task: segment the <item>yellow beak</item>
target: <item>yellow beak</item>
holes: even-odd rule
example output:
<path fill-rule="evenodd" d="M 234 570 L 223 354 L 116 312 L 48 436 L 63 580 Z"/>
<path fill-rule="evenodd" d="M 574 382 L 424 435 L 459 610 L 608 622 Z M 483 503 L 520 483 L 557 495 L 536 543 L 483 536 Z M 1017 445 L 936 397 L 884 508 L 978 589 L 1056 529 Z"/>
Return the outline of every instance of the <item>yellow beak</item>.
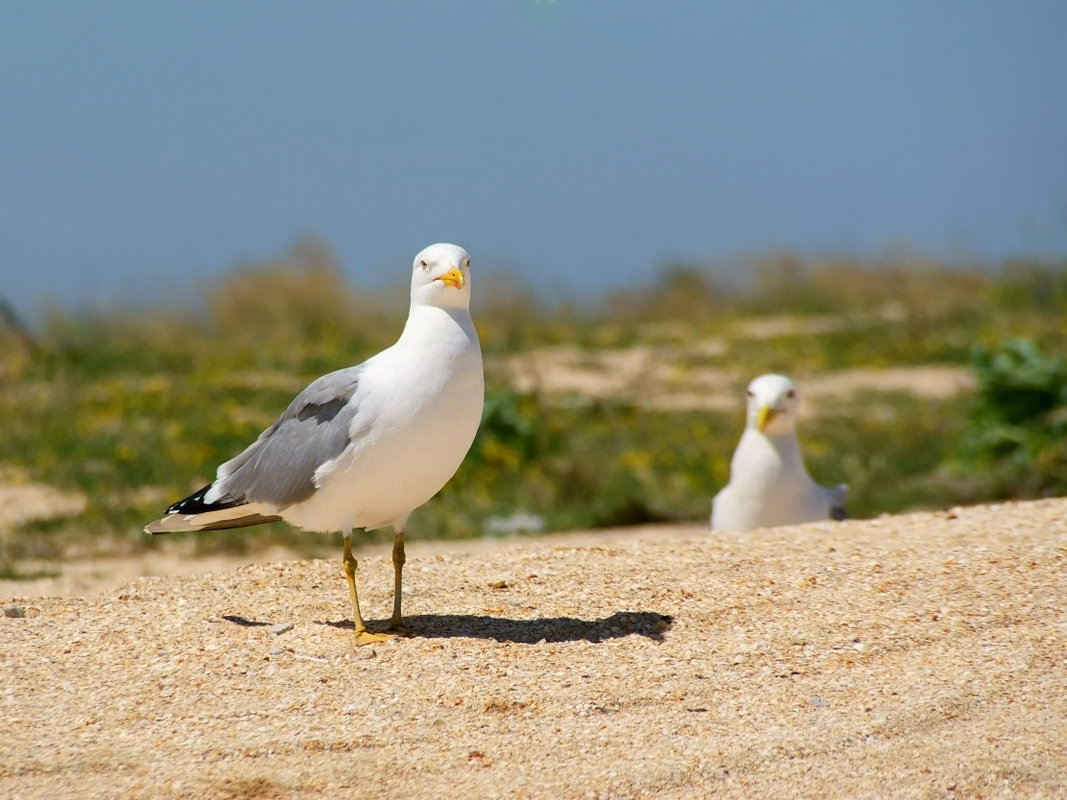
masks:
<path fill-rule="evenodd" d="M 447 272 L 435 279 L 449 286 L 456 288 L 462 288 L 465 282 L 464 274 L 456 267 L 451 267 Z"/>
<path fill-rule="evenodd" d="M 758 430 L 762 432 L 778 410 L 768 405 L 764 405 L 758 410 L 757 421 Z"/>

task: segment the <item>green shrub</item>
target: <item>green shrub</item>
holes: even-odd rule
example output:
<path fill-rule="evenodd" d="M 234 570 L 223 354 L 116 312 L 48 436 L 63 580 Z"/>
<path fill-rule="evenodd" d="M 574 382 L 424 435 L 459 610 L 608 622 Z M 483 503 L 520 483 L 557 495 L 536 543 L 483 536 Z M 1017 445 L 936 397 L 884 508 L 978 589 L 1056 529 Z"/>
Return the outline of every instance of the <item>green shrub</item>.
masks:
<path fill-rule="evenodd" d="M 978 382 L 978 388 L 953 467 L 985 488 L 986 493 L 1002 497 L 1029 497 L 1067 493 L 1067 366 L 1063 357 L 1043 354 L 1033 342 L 1026 340 L 1011 340 L 998 347 L 977 346 L 972 357 L 972 366 Z"/>

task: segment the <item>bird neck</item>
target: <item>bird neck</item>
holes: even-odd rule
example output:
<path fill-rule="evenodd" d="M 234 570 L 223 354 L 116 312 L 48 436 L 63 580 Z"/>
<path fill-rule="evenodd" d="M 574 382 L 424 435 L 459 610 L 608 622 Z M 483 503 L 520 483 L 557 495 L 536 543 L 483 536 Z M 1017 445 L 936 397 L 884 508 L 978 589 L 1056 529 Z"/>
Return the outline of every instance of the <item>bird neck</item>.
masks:
<path fill-rule="evenodd" d="M 754 429 L 747 429 L 745 435 L 752 440 L 754 448 L 762 450 L 771 449 L 784 465 L 792 465 L 796 464 L 803 465 L 803 461 L 797 437 L 794 432 L 774 433 L 761 432 Z"/>
<path fill-rule="evenodd" d="M 404 329 L 397 344 L 401 346 L 413 345 L 417 347 L 436 346 L 454 347 L 457 341 L 478 347 L 477 334 L 467 308 L 446 308 L 428 305 L 412 305 Z"/>

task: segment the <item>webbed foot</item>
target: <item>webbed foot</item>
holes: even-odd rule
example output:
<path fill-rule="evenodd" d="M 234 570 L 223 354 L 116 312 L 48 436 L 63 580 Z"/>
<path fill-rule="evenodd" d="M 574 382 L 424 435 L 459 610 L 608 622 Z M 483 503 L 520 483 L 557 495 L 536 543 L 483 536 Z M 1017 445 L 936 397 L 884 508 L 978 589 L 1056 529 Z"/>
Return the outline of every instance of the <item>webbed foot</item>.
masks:
<path fill-rule="evenodd" d="M 383 642 L 396 637 L 390 633 L 373 633 L 366 629 L 356 630 L 354 636 L 355 646 L 362 646 Z"/>

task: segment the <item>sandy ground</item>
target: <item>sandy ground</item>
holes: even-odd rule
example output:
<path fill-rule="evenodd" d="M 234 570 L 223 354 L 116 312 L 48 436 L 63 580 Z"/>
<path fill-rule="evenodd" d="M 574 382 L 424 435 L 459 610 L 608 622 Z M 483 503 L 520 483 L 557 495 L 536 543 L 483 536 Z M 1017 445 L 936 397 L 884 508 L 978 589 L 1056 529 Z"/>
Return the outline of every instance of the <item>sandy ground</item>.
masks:
<path fill-rule="evenodd" d="M 1061 797 L 1067 795 L 1067 499 L 722 535 L 699 528 L 655 528 L 501 543 L 410 544 L 404 603 L 412 636 L 353 649 L 345 585 L 335 560 L 267 562 L 201 575 L 138 579 L 119 589 L 101 588 L 93 598 L 6 598 L 0 623 L 0 797 L 384 798 Z M 383 618 L 390 604 L 391 569 L 384 553 L 360 560 L 361 595 L 368 618 Z"/>
<path fill-rule="evenodd" d="M 640 407 L 671 411 L 704 410 L 727 412 L 744 410 L 744 386 L 755 376 L 721 368 L 692 365 L 686 360 L 702 352 L 712 353 L 726 344 L 714 339 L 691 343 L 686 349 L 640 345 L 612 350 L 585 350 L 571 345 L 531 350 L 493 362 L 517 390 L 553 394 L 575 393 L 591 398 L 628 397 Z M 974 377 L 967 368 L 948 365 L 923 365 L 891 368 L 862 368 L 827 372 L 817 376 L 795 376 L 806 403 L 804 413 L 809 415 L 824 400 L 831 397 L 837 399 L 860 392 L 907 392 L 923 398 L 944 399 L 968 393 L 974 390 Z"/>
<path fill-rule="evenodd" d="M 28 483 L 23 484 L 0 482 L 0 534 L 5 533 L 12 528 L 22 523 L 37 519 L 48 519 L 68 515 L 75 515 L 83 512 L 87 505 L 87 499 L 82 493 L 66 492 L 44 485 Z M 0 469 L 0 477 L 4 474 Z"/>

